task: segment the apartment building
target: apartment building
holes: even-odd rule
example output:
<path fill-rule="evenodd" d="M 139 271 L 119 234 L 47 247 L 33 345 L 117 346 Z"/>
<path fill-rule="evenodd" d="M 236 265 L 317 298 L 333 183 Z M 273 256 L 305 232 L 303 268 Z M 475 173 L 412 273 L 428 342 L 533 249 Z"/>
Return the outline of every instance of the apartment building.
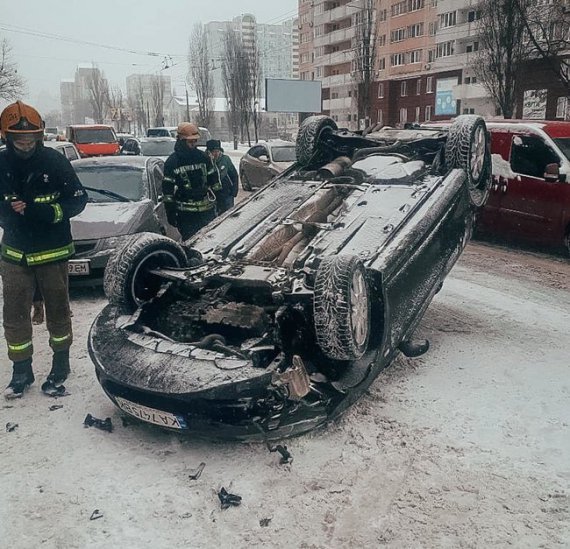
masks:
<path fill-rule="evenodd" d="M 214 62 L 212 75 L 214 80 L 214 93 L 219 96 L 223 95 L 223 87 L 221 65 L 224 55 L 224 35 L 228 28 L 233 29 L 242 39 L 245 49 L 253 51 L 256 44 L 260 55 L 261 78 L 298 78 L 299 72 L 299 28 L 297 18 L 292 18 L 277 24 L 271 24 L 259 23 L 253 14 L 244 14 L 229 21 L 213 21 L 203 25 L 208 39 L 210 55 Z M 265 87 L 262 85 L 262 94 Z"/>

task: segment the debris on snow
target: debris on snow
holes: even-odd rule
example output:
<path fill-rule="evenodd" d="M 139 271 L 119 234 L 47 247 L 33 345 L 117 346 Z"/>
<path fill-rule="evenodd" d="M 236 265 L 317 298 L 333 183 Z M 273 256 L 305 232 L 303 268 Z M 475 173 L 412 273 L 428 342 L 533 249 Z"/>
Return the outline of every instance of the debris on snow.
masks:
<path fill-rule="evenodd" d="M 84 426 L 87 427 L 95 426 L 97 428 L 108 432 L 112 432 L 113 426 L 111 420 L 109 417 L 104 420 L 99 419 L 95 417 L 88 413 L 84 421 Z"/>
<path fill-rule="evenodd" d="M 202 461 L 197 468 L 192 470 L 191 471 L 189 475 L 190 480 L 198 480 L 201 475 L 204 468 L 206 464 Z"/>
<path fill-rule="evenodd" d="M 242 497 L 238 495 L 228 493 L 226 489 L 223 486 L 218 494 L 221 503 L 221 507 L 223 510 L 228 508 L 231 506 L 239 506 L 241 503 Z"/>

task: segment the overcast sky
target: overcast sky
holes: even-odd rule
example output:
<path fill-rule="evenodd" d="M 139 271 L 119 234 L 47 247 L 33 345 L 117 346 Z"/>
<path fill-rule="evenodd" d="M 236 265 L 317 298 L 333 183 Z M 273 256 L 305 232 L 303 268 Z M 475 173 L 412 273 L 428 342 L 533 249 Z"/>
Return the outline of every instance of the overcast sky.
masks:
<path fill-rule="evenodd" d="M 134 73 L 155 73 L 163 67 L 164 60 L 168 55 L 173 66 L 162 72 L 171 76 L 174 87 L 183 88 L 189 37 L 194 23 L 227 20 L 244 13 L 253 13 L 259 23 L 278 24 L 297 15 L 298 0 L 109 0 L 0 0 L 0 38 L 7 38 L 13 50 L 13 60 L 17 63 L 20 74 L 26 79 L 28 92 L 24 99 L 38 107 L 43 112 L 53 109 L 59 110 L 59 82 L 63 79 L 72 79 L 77 64 L 96 63 L 104 72 L 111 84 L 125 88 L 125 76 Z"/>

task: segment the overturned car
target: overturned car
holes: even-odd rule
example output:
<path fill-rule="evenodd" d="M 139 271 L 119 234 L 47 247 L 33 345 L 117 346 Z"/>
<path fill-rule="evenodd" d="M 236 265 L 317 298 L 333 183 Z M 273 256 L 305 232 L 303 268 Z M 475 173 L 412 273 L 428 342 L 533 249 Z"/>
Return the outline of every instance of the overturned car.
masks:
<path fill-rule="evenodd" d="M 491 171 L 488 133 L 484 121 L 476 116 L 459 116 L 448 129 L 373 129 L 359 133 L 341 129 L 327 116 L 312 116 L 303 123 L 297 139 L 297 162 L 267 185 L 181 245 L 165 237 L 146 233 L 135 235 L 110 260 L 105 275 L 105 290 L 110 302 L 94 321 L 89 338 L 89 351 L 104 391 L 121 410 L 148 423 L 215 438 L 268 440 L 303 433 L 332 419 L 356 400 L 398 352 L 414 357 L 427 350 L 427 342 L 413 342 L 413 332 L 470 238 L 475 215 L 488 196 Z"/>

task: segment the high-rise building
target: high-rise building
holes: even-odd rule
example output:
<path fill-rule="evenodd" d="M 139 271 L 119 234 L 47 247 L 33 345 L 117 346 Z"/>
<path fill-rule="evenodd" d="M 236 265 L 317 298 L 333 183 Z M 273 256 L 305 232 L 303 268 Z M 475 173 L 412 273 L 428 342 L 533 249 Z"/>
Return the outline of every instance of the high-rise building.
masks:
<path fill-rule="evenodd" d="M 223 96 L 223 87 L 221 66 L 224 55 L 224 37 L 228 28 L 233 30 L 241 37 L 245 50 L 253 52 L 256 44 L 259 51 L 262 83 L 261 89 L 264 93 L 263 78 L 298 78 L 298 24 L 296 18 L 285 21 L 279 24 L 272 24 L 258 23 L 253 15 L 245 14 L 235 18 L 231 21 L 213 21 L 205 24 L 204 28 L 208 39 L 208 44 L 212 65 L 214 81 L 214 95 Z"/>

